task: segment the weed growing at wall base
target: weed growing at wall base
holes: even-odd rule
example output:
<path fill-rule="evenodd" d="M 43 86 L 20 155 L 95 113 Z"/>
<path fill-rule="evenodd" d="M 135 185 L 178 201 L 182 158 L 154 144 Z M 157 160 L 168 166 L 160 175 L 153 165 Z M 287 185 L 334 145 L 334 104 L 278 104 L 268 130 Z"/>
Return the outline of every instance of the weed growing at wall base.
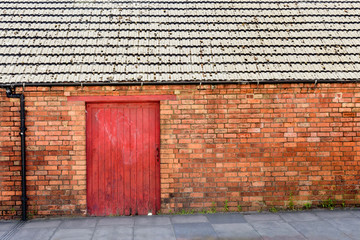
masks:
<path fill-rule="evenodd" d="M 324 208 L 328 208 L 330 210 L 334 210 L 335 204 L 334 206 L 334 201 L 330 198 L 326 200 L 321 203 L 321 207 Z"/>
<path fill-rule="evenodd" d="M 242 206 L 238 205 L 237 208 L 238 212 L 242 212 Z"/>
<path fill-rule="evenodd" d="M 309 209 L 313 206 L 312 205 L 311 203 L 305 203 L 303 207 L 303 208 L 308 210 Z"/>
<path fill-rule="evenodd" d="M 279 212 L 278 211 L 278 209 L 274 207 L 272 207 L 268 210 L 273 213 Z"/>
<path fill-rule="evenodd" d="M 288 209 L 293 210 L 295 209 L 295 206 L 292 193 L 290 193 L 289 201 L 288 205 Z"/>
<path fill-rule="evenodd" d="M 225 200 L 224 207 L 224 211 L 226 212 L 230 211 L 229 210 L 228 200 Z"/>

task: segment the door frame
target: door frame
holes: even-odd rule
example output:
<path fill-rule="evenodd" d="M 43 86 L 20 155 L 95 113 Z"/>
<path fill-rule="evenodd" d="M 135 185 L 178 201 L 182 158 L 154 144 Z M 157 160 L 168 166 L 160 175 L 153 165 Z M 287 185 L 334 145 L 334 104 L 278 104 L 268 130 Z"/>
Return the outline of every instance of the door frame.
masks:
<path fill-rule="evenodd" d="M 160 101 L 167 100 L 177 100 L 176 95 L 134 95 L 132 96 L 71 96 L 67 97 L 67 101 L 84 102 L 85 106 L 87 106 L 87 103 L 138 103 L 155 102 L 159 102 L 159 119 L 161 114 L 160 109 Z M 159 186 L 158 193 L 159 198 L 155 203 L 159 211 L 161 207 L 161 169 L 159 164 L 159 178 L 158 182 Z M 87 188 L 88 184 L 87 167 L 87 160 L 86 162 L 86 202 L 88 207 L 88 195 Z M 85 134 L 87 138 L 87 132 L 88 126 L 87 115 L 85 121 Z M 161 144 L 161 130 L 159 133 L 159 154 L 160 154 Z M 88 152 L 89 150 L 87 144 L 87 140 L 85 141 L 86 149 L 86 160 L 88 157 Z M 161 129 L 160 120 L 159 122 L 159 130 Z M 159 155 L 160 162 L 161 164 L 161 160 Z M 86 206 L 86 211 L 88 208 Z"/>

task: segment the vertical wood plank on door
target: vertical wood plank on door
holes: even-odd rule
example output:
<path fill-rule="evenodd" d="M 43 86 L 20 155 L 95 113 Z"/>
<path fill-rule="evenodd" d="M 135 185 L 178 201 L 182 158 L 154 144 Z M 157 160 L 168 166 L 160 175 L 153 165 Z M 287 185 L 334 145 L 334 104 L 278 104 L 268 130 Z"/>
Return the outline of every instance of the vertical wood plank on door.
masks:
<path fill-rule="evenodd" d="M 105 202 L 105 176 L 104 178 L 105 166 L 104 161 L 100 161 L 101 158 L 106 159 L 104 157 L 104 109 L 103 107 L 97 111 L 96 116 L 97 122 L 97 126 L 99 133 L 99 139 L 98 143 L 99 147 L 99 159 L 98 163 L 99 171 L 99 178 L 98 199 L 98 210 L 101 216 L 105 214 L 105 210 L 104 206 Z"/>
<path fill-rule="evenodd" d="M 131 195 L 130 199 L 131 211 L 132 216 L 137 214 L 136 199 L 136 186 L 137 162 L 136 146 L 137 140 L 136 142 L 137 136 L 137 125 L 136 112 L 136 108 L 132 107 L 130 107 L 130 158 L 131 163 L 130 164 L 131 168 L 130 175 L 130 191 Z"/>
<path fill-rule="evenodd" d="M 156 146 L 158 149 L 159 158 L 157 159 L 156 160 L 155 175 L 156 173 L 155 181 L 156 187 L 155 198 L 156 210 L 159 210 L 161 207 L 161 202 L 160 195 L 161 197 L 161 192 L 160 183 L 161 185 L 160 178 L 160 108 L 159 103 L 156 103 L 155 109 L 154 109 L 156 113 L 155 114 L 155 133 L 156 131 L 155 138 Z"/>
<path fill-rule="evenodd" d="M 124 201 L 125 197 L 124 182 L 125 177 L 124 176 L 124 152 L 123 148 L 124 138 L 124 108 L 118 108 L 118 117 L 117 121 L 118 129 L 117 128 L 118 136 L 118 142 L 117 146 L 118 152 L 118 158 L 117 160 L 119 164 L 118 172 L 119 176 L 118 188 L 119 192 L 118 197 L 119 211 L 121 215 L 125 215 L 124 207 L 125 209 Z"/>
<path fill-rule="evenodd" d="M 141 215 L 147 214 L 145 209 L 143 205 L 144 205 L 143 194 L 144 189 L 143 186 L 143 173 L 144 173 L 142 165 L 143 161 L 143 135 L 144 137 L 143 130 L 144 119 L 143 116 L 143 108 L 141 107 L 137 108 L 137 117 L 138 121 L 137 123 L 137 127 L 139 134 L 137 137 L 136 142 L 137 150 L 136 148 L 137 160 L 136 164 L 137 170 L 136 189 L 136 193 L 137 199 L 136 203 L 138 210 L 138 214 Z"/>
<path fill-rule="evenodd" d="M 87 175 L 86 179 L 87 185 L 87 196 L 92 196 L 94 187 L 92 186 L 94 185 L 91 181 L 93 180 L 94 172 L 93 161 L 93 157 L 88 157 L 87 160 Z M 92 136 L 93 136 L 92 130 L 93 116 L 90 108 L 87 104 L 86 109 L 86 118 L 87 116 L 86 127 L 87 135 Z M 88 139 L 87 138 L 86 151 L 88 154 L 92 149 L 93 151 L 92 141 L 92 137 Z M 89 197 L 87 197 L 87 205 L 89 209 L 89 213 L 93 211 L 93 198 Z"/>
<path fill-rule="evenodd" d="M 108 215 L 112 212 L 110 211 L 111 205 L 111 186 L 110 181 L 111 175 L 111 171 L 108 171 L 108 169 L 111 169 L 111 155 L 110 146 L 111 142 L 110 137 L 110 110 L 107 105 L 104 109 L 104 159 L 105 157 L 104 166 L 104 191 L 105 189 L 104 198 L 104 215 Z"/>
<path fill-rule="evenodd" d="M 124 166 L 124 182 L 123 180 L 125 195 L 124 193 L 124 197 L 127 201 L 124 200 L 124 205 L 125 215 L 130 215 L 130 211 L 131 205 L 130 201 L 131 197 L 131 192 L 130 185 L 131 181 L 130 174 L 131 169 L 130 164 L 131 163 L 130 154 L 130 110 L 127 106 L 124 110 L 124 141 L 122 145 L 122 149 L 124 152 L 124 156 L 123 160 Z"/>
<path fill-rule="evenodd" d="M 93 181 L 93 185 L 94 207 L 94 212 L 98 212 L 100 207 L 99 204 L 99 199 L 98 190 L 100 186 L 99 185 L 99 144 L 100 140 L 99 139 L 98 122 L 96 118 L 96 114 L 99 109 L 100 108 L 93 108 L 93 119 L 93 123 L 92 128 L 94 132 L 93 137 L 94 135 L 94 139 L 92 141 L 93 152 L 92 153 L 94 157 L 93 158 L 93 162 L 94 176 L 92 176 Z"/>
<path fill-rule="evenodd" d="M 149 110 L 148 108 L 144 108 L 144 119 L 147 119 L 147 121 L 144 121 L 144 125 L 143 138 L 144 138 L 143 145 L 143 166 L 144 176 L 143 174 L 144 180 L 144 189 L 149 189 L 150 191 L 149 172 L 149 160 L 150 156 L 149 151 L 150 150 L 149 146 L 149 142 L 150 124 L 148 120 L 149 118 Z M 150 203 L 149 198 L 149 191 L 145 190 L 143 194 L 145 211 L 147 211 L 150 205 L 148 204 Z"/>
<path fill-rule="evenodd" d="M 150 164 L 149 171 L 150 191 L 150 192 L 155 193 L 156 191 L 155 187 L 156 177 L 155 173 L 156 165 L 156 149 L 155 144 L 156 146 L 155 137 L 155 128 L 153 127 L 154 128 L 150 128 L 149 139 L 149 147 L 150 159 L 149 166 Z M 151 194 L 149 199 L 150 203 L 149 203 L 152 208 L 148 210 L 150 210 L 154 215 L 156 213 L 154 208 L 155 204 L 155 195 Z M 149 118 L 149 122 L 154 123 L 155 123 L 155 116 L 156 112 L 152 109 L 151 109 Z"/>
<path fill-rule="evenodd" d="M 110 195 L 111 196 L 110 201 L 110 213 L 108 214 L 112 214 L 117 212 L 116 206 L 117 202 L 117 197 L 116 199 L 118 189 L 117 184 L 118 179 L 117 179 L 116 175 L 116 171 L 113 170 L 116 169 L 117 161 L 117 147 L 116 149 L 118 139 L 117 138 L 116 132 L 117 126 L 116 127 L 117 118 L 116 120 L 117 114 L 116 108 L 112 107 L 110 113 L 110 131 L 109 129 L 110 141 L 109 149 L 111 156 L 110 167 L 111 171 L 109 171 L 110 177 L 110 183 L 108 183 L 111 190 Z"/>

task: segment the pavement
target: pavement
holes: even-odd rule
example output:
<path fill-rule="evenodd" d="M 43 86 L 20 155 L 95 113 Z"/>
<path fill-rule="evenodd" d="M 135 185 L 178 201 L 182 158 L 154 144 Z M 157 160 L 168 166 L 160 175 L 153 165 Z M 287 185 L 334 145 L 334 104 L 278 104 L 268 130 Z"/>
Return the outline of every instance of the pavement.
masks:
<path fill-rule="evenodd" d="M 360 209 L 346 210 L 327 210 L 295 211 L 272 213 L 225 213 L 181 215 L 136 216 L 120 217 L 95 217 L 73 218 L 35 219 L 26 222 L 18 221 L 0 221 L 0 240 L 64 240 L 68 239 L 77 240 L 150 240 L 201 239 L 212 240 L 216 239 L 227 240 L 294 240 L 301 239 L 324 240 L 341 240 L 360 239 Z"/>

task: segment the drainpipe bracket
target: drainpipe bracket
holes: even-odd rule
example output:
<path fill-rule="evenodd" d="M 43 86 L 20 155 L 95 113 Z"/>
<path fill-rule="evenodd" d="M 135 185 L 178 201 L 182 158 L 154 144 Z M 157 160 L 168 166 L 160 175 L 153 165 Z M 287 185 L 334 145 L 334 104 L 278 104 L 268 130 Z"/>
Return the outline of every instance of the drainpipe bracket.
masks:
<path fill-rule="evenodd" d="M 11 93 L 12 95 L 13 89 L 10 87 L 6 87 L 6 91 L 7 97 L 10 97 Z"/>

